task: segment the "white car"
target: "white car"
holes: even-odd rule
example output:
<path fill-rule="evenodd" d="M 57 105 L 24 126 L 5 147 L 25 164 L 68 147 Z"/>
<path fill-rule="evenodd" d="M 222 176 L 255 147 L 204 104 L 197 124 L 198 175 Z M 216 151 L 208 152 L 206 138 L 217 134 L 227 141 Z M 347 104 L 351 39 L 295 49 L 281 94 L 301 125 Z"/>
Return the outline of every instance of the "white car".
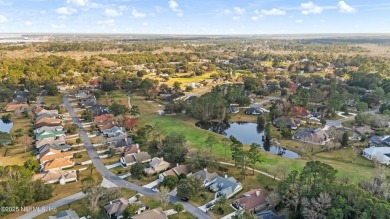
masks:
<path fill-rule="evenodd" d="M 155 192 L 159 192 L 159 189 L 155 188 L 150 189 Z"/>

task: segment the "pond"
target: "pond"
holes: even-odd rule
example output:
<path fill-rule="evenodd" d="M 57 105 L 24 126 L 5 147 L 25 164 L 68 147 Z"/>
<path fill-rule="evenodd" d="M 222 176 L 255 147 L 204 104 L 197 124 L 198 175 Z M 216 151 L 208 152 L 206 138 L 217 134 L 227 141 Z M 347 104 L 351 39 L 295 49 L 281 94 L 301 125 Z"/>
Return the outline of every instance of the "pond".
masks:
<path fill-rule="evenodd" d="M 259 129 L 256 123 L 252 123 L 238 122 L 230 123 L 222 122 L 224 123 L 212 122 L 207 123 L 199 122 L 195 124 L 196 126 L 203 129 L 227 136 L 232 135 L 244 144 L 249 144 L 256 143 L 261 145 L 260 149 L 269 153 L 289 158 L 300 158 L 299 154 L 281 147 L 273 145 L 270 145 L 269 141 L 263 141 L 264 135 L 264 131 Z"/>
<path fill-rule="evenodd" d="M 13 127 L 13 123 L 12 122 L 8 122 L 6 123 L 2 121 L 4 120 L 0 119 L 0 132 L 2 132 L 9 133 L 11 128 Z"/>

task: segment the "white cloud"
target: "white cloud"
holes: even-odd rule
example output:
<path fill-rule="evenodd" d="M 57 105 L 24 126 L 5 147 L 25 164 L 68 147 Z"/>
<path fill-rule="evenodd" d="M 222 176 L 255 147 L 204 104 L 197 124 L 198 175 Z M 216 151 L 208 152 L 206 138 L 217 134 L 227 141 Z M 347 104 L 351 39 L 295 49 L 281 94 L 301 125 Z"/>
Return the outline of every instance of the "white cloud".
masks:
<path fill-rule="evenodd" d="M 25 21 L 24 24 L 26 26 L 31 26 L 32 24 L 32 22 L 30 21 Z"/>
<path fill-rule="evenodd" d="M 148 23 L 147 22 L 143 22 L 143 26 L 148 26 Z"/>
<path fill-rule="evenodd" d="M 0 15 L 0 23 L 3 23 L 7 21 L 8 20 L 7 17 L 3 16 L 5 15 Z"/>
<path fill-rule="evenodd" d="M 98 24 L 103 25 L 111 25 L 115 24 L 115 20 L 113 19 L 108 19 L 106 20 L 102 20 L 97 22 Z"/>
<path fill-rule="evenodd" d="M 228 15 L 231 13 L 230 9 L 225 9 L 224 11 L 223 9 L 223 14 Z"/>
<path fill-rule="evenodd" d="M 104 13 L 106 16 L 113 17 L 117 17 L 122 15 L 122 13 L 114 9 L 105 9 Z"/>
<path fill-rule="evenodd" d="M 256 16 L 252 16 L 251 19 L 254 21 L 256 21 L 263 17 L 263 15 L 254 15 Z"/>
<path fill-rule="evenodd" d="M 176 12 L 178 16 L 183 16 L 183 13 L 179 6 L 179 4 L 174 0 L 169 0 L 168 4 L 170 9 L 175 12 Z"/>
<path fill-rule="evenodd" d="M 61 7 L 56 9 L 56 13 L 62 15 L 70 15 L 76 12 L 77 12 L 77 10 L 69 7 Z"/>
<path fill-rule="evenodd" d="M 240 20 L 240 16 L 234 16 L 233 15 L 232 20 L 238 21 L 236 20 Z"/>
<path fill-rule="evenodd" d="M 133 9 L 132 12 L 132 16 L 135 18 L 142 18 L 146 17 L 146 14 L 138 11 L 135 9 Z"/>
<path fill-rule="evenodd" d="M 124 5 L 120 5 L 122 6 L 119 6 L 119 10 L 123 11 L 127 11 L 128 9 L 128 7 Z"/>
<path fill-rule="evenodd" d="M 321 19 L 320 21 L 321 23 L 325 23 L 325 20 Z"/>
<path fill-rule="evenodd" d="M 61 24 L 62 25 L 55 24 L 51 24 L 50 27 L 54 29 L 61 29 L 67 27 L 65 25 Z"/>
<path fill-rule="evenodd" d="M 236 14 L 241 15 L 245 13 L 247 11 L 243 8 L 237 7 L 233 7 L 233 12 Z"/>
<path fill-rule="evenodd" d="M 303 20 L 299 19 L 300 20 L 295 20 L 295 23 L 303 23 Z"/>
<path fill-rule="evenodd" d="M 301 3 L 301 13 L 306 15 L 307 14 L 321 14 L 323 11 L 325 9 L 319 6 L 314 4 L 314 3 L 310 1 L 306 3 Z"/>
<path fill-rule="evenodd" d="M 68 5 L 70 2 L 70 4 L 74 4 L 80 6 L 86 6 L 88 4 L 88 0 L 67 0 Z"/>
<path fill-rule="evenodd" d="M 264 15 L 270 15 L 279 16 L 286 15 L 286 11 L 274 8 L 270 9 L 272 10 L 263 10 L 260 12 Z"/>
<path fill-rule="evenodd" d="M 356 11 L 356 9 L 349 5 L 344 1 L 339 1 L 338 3 L 339 11 L 342 13 L 352 13 Z"/>

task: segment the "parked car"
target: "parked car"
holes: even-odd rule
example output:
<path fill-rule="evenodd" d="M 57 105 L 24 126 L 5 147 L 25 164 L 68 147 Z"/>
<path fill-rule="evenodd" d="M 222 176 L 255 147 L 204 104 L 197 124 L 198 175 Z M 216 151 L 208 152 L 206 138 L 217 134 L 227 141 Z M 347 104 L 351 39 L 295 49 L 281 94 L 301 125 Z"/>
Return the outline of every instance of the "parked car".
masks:
<path fill-rule="evenodd" d="M 155 192 L 159 192 L 159 189 L 155 188 L 150 189 Z"/>
<path fill-rule="evenodd" d="M 181 200 L 187 202 L 189 201 L 189 199 L 185 197 L 182 197 Z"/>
<path fill-rule="evenodd" d="M 215 204 L 213 202 L 209 202 L 211 203 L 206 204 L 206 208 L 209 208 L 213 206 Z"/>

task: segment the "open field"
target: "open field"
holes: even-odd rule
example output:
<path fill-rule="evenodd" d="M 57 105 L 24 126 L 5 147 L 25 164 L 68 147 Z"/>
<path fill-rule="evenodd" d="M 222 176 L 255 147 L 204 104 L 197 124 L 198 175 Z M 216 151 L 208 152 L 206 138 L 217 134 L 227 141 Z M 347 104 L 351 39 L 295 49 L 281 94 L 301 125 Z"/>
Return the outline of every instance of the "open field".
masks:
<path fill-rule="evenodd" d="M 340 160 L 340 158 L 332 157 L 335 152 L 324 152 L 311 156 L 303 154 L 300 159 L 291 159 L 269 154 L 265 152 L 261 152 L 263 159 L 263 163 L 255 165 L 257 169 L 279 176 L 280 172 L 277 167 L 285 169 L 289 171 L 294 170 L 298 170 L 303 167 L 306 162 L 312 160 L 318 160 L 326 163 L 338 170 L 338 176 L 349 176 L 351 181 L 356 182 L 369 178 L 373 175 L 373 167 L 369 162 L 359 158 L 362 162 L 351 163 L 351 159 Z M 140 106 L 141 116 L 140 125 L 146 124 L 155 125 L 162 128 L 168 133 L 180 133 L 186 136 L 188 145 L 193 149 L 205 149 L 205 140 L 209 135 L 213 135 L 221 142 L 224 137 L 220 135 L 195 127 L 196 120 L 187 116 L 182 115 L 170 116 L 161 116 L 157 115 L 157 110 L 163 108 L 155 102 L 147 102 L 142 100 L 141 97 L 134 97 L 132 100 L 132 104 Z M 229 149 L 225 157 L 223 144 L 219 143 L 213 147 L 213 154 L 220 160 L 232 162 Z M 290 140 L 292 141 L 287 144 L 281 144 L 281 146 L 300 153 L 304 152 L 300 147 L 302 143 Z M 349 154 L 344 151 L 341 155 L 348 156 L 352 156 L 352 150 Z M 293 146 L 289 147 L 291 142 L 295 142 Z M 350 172 L 355 169 L 359 170 L 356 172 Z M 390 175 L 390 169 L 386 172 Z"/>
<path fill-rule="evenodd" d="M 46 105 L 50 105 L 54 104 L 55 105 L 59 105 L 63 103 L 62 100 L 63 94 L 58 94 L 54 96 L 44 96 L 43 100 L 43 104 Z"/>

